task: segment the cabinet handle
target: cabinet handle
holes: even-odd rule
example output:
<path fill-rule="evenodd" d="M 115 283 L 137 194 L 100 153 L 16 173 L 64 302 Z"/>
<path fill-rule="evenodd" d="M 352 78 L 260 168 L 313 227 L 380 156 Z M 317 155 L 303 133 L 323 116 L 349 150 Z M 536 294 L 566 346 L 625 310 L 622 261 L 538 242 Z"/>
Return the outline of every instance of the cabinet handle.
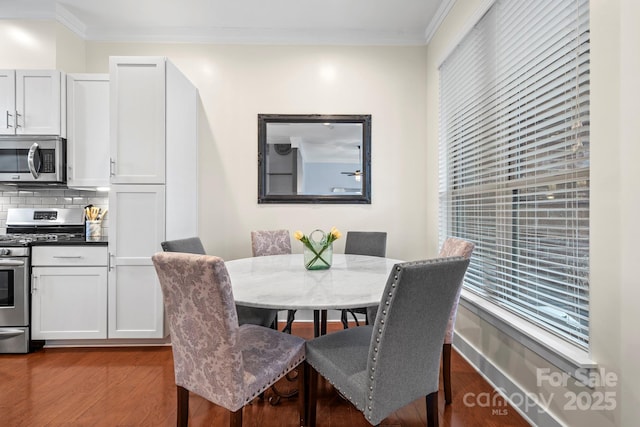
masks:
<path fill-rule="evenodd" d="M 53 256 L 53 258 L 71 259 L 80 259 L 83 257 L 81 256 Z"/>
<path fill-rule="evenodd" d="M 25 334 L 25 330 L 17 329 L 0 329 L 0 338 L 3 339 L 7 339 Z"/>
<path fill-rule="evenodd" d="M 7 109 L 6 114 L 6 128 L 8 129 L 14 126 L 10 125 L 9 120 L 10 117 L 13 117 Z"/>
<path fill-rule="evenodd" d="M 22 116 L 18 113 L 17 109 L 15 112 L 15 117 L 14 124 L 16 129 L 23 126 L 19 126 L 18 117 Z"/>
<path fill-rule="evenodd" d="M 108 271 L 111 271 L 113 269 L 113 265 L 112 260 L 113 255 L 114 254 L 110 253 L 108 255 Z"/>
<path fill-rule="evenodd" d="M 111 177 L 115 176 L 115 160 L 112 158 L 110 158 L 110 170 L 109 168 L 110 175 Z"/>
<path fill-rule="evenodd" d="M 32 294 L 36 292 L 37 290 L 36 281 L 38 278 L 38 276 L 34 275 L 32 276 L 31 287 L 31 292 Z"/>

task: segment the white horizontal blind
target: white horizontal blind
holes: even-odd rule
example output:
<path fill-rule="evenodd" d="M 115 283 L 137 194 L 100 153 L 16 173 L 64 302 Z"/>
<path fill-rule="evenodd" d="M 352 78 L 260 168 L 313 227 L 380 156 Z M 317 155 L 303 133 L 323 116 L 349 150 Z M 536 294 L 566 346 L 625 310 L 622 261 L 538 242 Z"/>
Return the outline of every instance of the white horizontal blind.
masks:
<path fill-rule="evenodd" d="M 440 239 L 455 236 L 472 241 L 477 245 L 465 280 L 465 287 L 580 346 L 587 347 L 589 331 L 589 23 L 588 0 L 498 0 L 444 62 L 440 69 Z"/>

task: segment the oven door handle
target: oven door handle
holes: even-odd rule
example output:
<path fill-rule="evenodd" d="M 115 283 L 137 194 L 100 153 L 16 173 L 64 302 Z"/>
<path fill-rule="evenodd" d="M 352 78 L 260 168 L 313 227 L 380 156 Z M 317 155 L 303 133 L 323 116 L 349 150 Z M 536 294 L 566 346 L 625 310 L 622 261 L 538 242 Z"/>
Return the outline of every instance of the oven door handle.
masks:
<path fill-rule="evenodd" d="M 0 329 L 0 339 L 7 339 L 22 335 L 25 333 L 25 330 L 15 329 Z"/>
<path fill-rule="evenodd" d="M 34 178 L 34 179 L 38 179 L 39 175 L 39 171 L 36 170 L 35 163 L 34 159 L 37 151 L 38 151 L 39 147 L 38 143 L 33 143 L 33 144 L 30 148 L 28 154 L 28 166 L 31 173 Z"/>
<path fill-rule="evenodd" d="M 0 267 L 10 266 L 15 267 L 20 267 L 25 265 L 25 261 L 11 260 L 0 259 Z"/>

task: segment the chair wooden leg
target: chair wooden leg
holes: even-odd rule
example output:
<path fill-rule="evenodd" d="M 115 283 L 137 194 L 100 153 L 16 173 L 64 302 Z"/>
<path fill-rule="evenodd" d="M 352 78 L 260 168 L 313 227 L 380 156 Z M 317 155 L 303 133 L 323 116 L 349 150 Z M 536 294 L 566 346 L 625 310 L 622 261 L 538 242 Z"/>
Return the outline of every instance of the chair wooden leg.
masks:
<path fill-rule="evenodd" d="M 177 427 L 187 427 L 188 423 L 189 394 L 189 392 L 187 389 L 177 385 Z"/>
<path fill-rule="evenodd" d="M 242 416 L 243 408 L 240 408 L 240 409 L 234 412 L 230 411 L 230 427 L 242 427 Z"/>
<path fill-rule="evenodd" d="M 426 411 L 427 427 L 438 427 L 439 423 L 438 408 L 438 391 L 431 393 L 426 396 Z"/>
<path fill-rule="evenodd" d="M 306 361 L 298 365 L 298 388 L 299 392 L 298 399 L 298 405 L 300 420 L 300 426 L 308 426 L 308 404 L 309 392 L 308 388 L 309 382 L 309 366 Z"/>
<path fill-rule="evenodd" d="M 316 427 L 316 412 L 318 377 L 318 373 L 314 368 L 309 365 L 308 380 L 308 385 L 307 422 L 307 427 Z"/>
<path fill-rule="evenodd" d="M 452 404 L 451 378 L 451 344 L 446 342 L 443 346 L 442 356 L 443 358 L 443 378 L 445 401 L 446 404 Z"/>

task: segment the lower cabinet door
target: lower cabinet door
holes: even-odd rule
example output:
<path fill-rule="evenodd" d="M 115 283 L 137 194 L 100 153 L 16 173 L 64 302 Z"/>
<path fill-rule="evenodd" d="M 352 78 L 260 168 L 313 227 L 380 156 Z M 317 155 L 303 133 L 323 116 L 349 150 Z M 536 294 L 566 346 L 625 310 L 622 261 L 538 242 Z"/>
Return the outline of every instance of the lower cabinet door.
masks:
<path fill-rule="evenodd" d="M 162 293 L 151 258 L 153 254 L 162 250 L 160 244 L 164 238 L 165 222 L 165 185 L 113 185 L 109 195 L 109 212 L 110 218 L 109 251 L 110 261 L 108 300 L 108 337 L 128 339 L 164 338 L 166 336 L 164 324 L 164 310 Z"/>
<path fill-rule="evenodd" d="M 123 261 L 113 269 L 111 276 L 111 285 L 109 289 L 109 330 L 108 334 L 109 338 L 165 338 L 163 301 L 162 294 L 155 270 L 150 259 L 140 261 L 148 265 L 122 265 Z"/>
<path fill-rule="evenodd" d="M 107 267 L 32 267 L 32 339 L 107 339 Z"/>

